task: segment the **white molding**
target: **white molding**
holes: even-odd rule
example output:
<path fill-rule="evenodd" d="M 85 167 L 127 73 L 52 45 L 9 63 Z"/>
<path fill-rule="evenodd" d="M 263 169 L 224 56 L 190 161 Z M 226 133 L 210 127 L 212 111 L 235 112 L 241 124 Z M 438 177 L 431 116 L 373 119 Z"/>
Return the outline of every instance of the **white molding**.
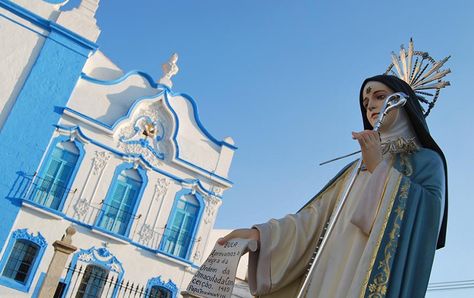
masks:
<path fill-rule="evenodd" d="M 113 139 L 113 131 L 100 125 L 93 122 L 84 117 L 84 116 L 76 114 L 70 111 L 65 109 L 63 112 L 63 114 L 90 126 L 99 130 L 109 136 Z"/>
<path fill-rule="evenodd" d="M 110 239 L 119 242 L 117 243 L 126 244 L 131 244 L 128 241 L 124 240 L 112 235 L 98 230 L 94 228 L 91 228 L 91 232 L 99 235 Z"/>
<path fill-rule="evenodd" d="M 187 263 L 171 257 L 165 255 L 159 252 L 155 254 L 157 257 L 171 262 L 176 264 L 182 267 L 184 267 L 184 269 L 192 268 L 192 266 L 191 265 Z"/>
<path fill-rule="evenodd" d="M 33 210 L 52 218 L 56 220 L 63 220 L 63 217 L 43 209 L 30 204 L 29 203 L 28 201 L 23 201 L 23 202 L 22 206 L 29 209 Z"/>

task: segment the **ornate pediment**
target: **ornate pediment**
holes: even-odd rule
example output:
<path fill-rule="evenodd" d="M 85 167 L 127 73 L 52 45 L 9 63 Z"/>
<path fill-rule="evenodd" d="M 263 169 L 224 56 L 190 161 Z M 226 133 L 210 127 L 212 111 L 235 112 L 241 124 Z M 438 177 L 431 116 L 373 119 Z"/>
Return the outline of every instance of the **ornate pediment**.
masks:
<path fill-rule="evenodd" d="M 173 117 L 163 102 L 163 95 L 150 99 L 144 99 L 134 105 L 128 115 L 117 124 L 114 135 L 118 143 L 117 145 L 124 153 L 139 155 L 152 166 L 159 167 L 162 161 L 172 156 L 174 149 L 172 142 L 172 133 L 174 129 Z"/>
<path fill-rule="evenodd" d="M 84 263 L 91 264 L 100 265 L 105 268 L 114 272 L 122 273 L 123 271 L 122 263 L 109 251 L 107 247 L 101 247 L 99 248 L 93 247 L 87 250 L 83 249 L 76 253 L 78 260 Z"/>

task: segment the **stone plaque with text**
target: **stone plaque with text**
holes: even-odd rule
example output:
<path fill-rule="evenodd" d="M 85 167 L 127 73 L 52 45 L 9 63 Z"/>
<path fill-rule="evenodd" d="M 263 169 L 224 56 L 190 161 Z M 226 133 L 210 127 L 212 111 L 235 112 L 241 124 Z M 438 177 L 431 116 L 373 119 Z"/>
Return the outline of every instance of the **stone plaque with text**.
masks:
<path fill-rule="evenodd" d="M 253 240 L 237 239 L 232 239 L 224 245 L 216 244 L 214 248 L 206 260 L 192 279 L 187 288 L 182 294 L 185 297 L 189 297 L 210 298 L 214 297 L 221 298 L 230 298 L 233 290 L 238 264 L 241 256 L 249 250 L 256 251 L 257 247 L 257 242 Z"/>

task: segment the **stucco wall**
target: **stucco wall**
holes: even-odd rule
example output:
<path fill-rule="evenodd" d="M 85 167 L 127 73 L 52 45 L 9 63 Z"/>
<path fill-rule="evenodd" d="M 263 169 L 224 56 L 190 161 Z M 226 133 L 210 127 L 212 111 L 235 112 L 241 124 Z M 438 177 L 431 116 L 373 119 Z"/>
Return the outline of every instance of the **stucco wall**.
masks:
<path fill-rule="evenodd" d="M 0 131 L 14 103 L 17 96 L 37 57 L 45 39 L 43 35 L 48 33 L 43 29 L 20 18 L 9 11 L 0 7 L 0 40 L 3 40 L 0 44 L 0 51 L 1 55 L 0 60 L 0 79 L 2 87 L 0 89 Z"/>

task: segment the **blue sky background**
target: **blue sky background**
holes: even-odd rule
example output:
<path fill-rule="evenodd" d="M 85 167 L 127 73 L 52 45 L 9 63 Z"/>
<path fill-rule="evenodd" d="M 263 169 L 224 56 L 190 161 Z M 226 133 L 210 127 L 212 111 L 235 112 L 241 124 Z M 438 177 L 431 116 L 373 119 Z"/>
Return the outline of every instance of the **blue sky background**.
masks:
<path fill-rule="evenodd" d="M 438 60 L 452 54 L 448 67 L 453 71 L 449 78 L 453 85 L 442 91 L 441 98 L 428 120 L 432 134 L 448 159 L 450 198 L 447 247 L 437 253 L 431 281 L 474 280 L 474 264 L 472 223 L 473 197 L 470 186 L 473 182 L 474 141 L 472 132 L 474 49 L 474 2 L 469 0 L 437 1 L 278 1 L 274 0 L 212 1 L 152 1 L 138 0 L 132 1 L 101 1 L 97 17 L 102 32 L 98 41 L 101 50 L 126 72 L 137 69 L 147 72 L 157 79 L 161 76 L 161 65 L 174 52 L 179 53 L 179 74 L 173 78 L 175 91 L 188 93 L 197 100 L 201 119 L 208 130 L 219 139 L 232 135 L 238 147 L 229 177 L 236 185 L 226 193 L 215 228 L 247 227 L 297 210 L 350 160 L 342 161 L 319 168 L 318 162 L 359 149 L 351 137 L 351 131 L 363 129 L 357 101 L 360 84 L 366 77 L 384 72 L 390 61 L 390 51 L 398 51 L 401 44 L 407 45 L 410 37 L 414 37 L 415 49 L 427 51 Z M 430 297 L 446 297 L 447 292 L 430 292 Z M 71 1 L 67 6 L 72 7 L 78 1 Z M 457 291 L 458 295 L 465 296 L 467 292 Z"/>

